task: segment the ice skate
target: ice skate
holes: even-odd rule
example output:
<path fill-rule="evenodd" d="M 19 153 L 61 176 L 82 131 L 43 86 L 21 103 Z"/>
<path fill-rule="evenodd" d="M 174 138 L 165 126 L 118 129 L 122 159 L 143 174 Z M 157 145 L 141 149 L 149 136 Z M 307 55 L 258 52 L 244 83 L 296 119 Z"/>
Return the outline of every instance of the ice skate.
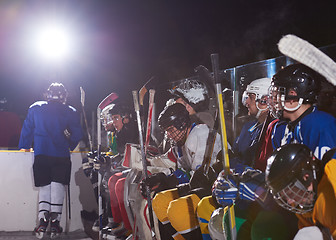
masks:
<path fill-rule="evenodd" d="M 50 219 L 42 218 L 40 220 L 39 226 L 37 226 L 34 230 L 35 236 L 39 239 L 44 239 L 46 235 L 46 230 L 48 226 L 49 220 Z"/>
<path fill-rule="evenodd" d="M 51 223 L 50 230 L 51 234 L 50 237 L 51 239 L 55 239 L 59 237 L 61 234 L 63 230 L 58 220 L 52 220 Z"/>

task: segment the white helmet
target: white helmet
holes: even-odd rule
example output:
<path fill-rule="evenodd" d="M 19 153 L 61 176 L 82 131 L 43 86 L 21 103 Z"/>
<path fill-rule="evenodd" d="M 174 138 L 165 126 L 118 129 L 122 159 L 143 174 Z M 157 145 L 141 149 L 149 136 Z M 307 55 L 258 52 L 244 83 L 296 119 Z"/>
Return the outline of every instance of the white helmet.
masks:
<path fill-rule="evenodd" d="M 263 104 L 267 104 L 267 99 L 269 95 L 269 89 L 271 85 L 271 78 L 261 78 L 253 81 L 248 85 L 247 86 L 242 96 L 242 102 L 244 106 L 246 105 L 246 101 L 248 97 L 248 94 L 255 94 L 256 98 L 255 97 L 256 102 L 256 106 L 259 111 L 258 112 L 256 117 L 258 118 L 260 116 L 261 112 L 269 108 L 264 109 L 260 109 L 258 105 L 259 103 Z"/>

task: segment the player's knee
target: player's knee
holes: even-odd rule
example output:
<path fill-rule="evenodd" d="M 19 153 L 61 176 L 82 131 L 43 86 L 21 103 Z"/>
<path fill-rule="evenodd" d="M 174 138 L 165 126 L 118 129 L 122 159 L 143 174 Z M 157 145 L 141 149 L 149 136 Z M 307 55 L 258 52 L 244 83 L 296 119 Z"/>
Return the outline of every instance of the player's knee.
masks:
<path fill-rule="evenodd" d="M 191 195 L 185 196 L 173 201 L 169 204 L 168 209 L 167 215 L 169 220 L 171 224 L 176 230 L 180 232 L 187 231 L 193 229 L 199 225 L 197 217 L 196 212 L 197 205 L 200 200 L 197 195 L 193 194 Z"/>
<path fill-rule="evenodd" d="M 167 221 L 168 220 L 167 215 L 168 205 L 169 207 L 170 202 L 177 198 L 178 198 L 178 194 L 177 189 L 172 189 L 170 190 L 164 191 L 157 193 L 153 200 L 152 201 L 152 206 L 155 213 L 159 220 L 163 223 Z"/>

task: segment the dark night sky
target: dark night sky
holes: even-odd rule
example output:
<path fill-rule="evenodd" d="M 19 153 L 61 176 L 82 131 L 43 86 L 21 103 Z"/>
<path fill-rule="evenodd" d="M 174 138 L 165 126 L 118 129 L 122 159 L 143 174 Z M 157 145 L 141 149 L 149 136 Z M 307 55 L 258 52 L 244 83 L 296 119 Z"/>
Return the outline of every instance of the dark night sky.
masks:
<path fill-rule="evenodd" d="M 0 65 L 1 93 L 13 103 L 14 110 L 25 116 L 28 105 L 41 98 L 41 94 L 50 84 L 49 75 L 56 72 L 70 93 L 70 104 L 79 107 L 79 87 L 81 86 L 86 90 L 87 96 L 86 102 L 89 109 L 94 109 L 101 100 L 111 92 L 116 92 L 131 101 L 131 90 L 138 89 L 153 75 L 161 82 L 177 80 L 194 75 L 193 68 L 202 64 L 211 69 L 210 53 L 220 53 L 220 68 L 224 69 L 252 62 L 280 56 L 276 44 L 283 35 L 291 33 L 303 38 L 319 47 L 336 43 L 336 20 L 333 1 L 299 1 L 289 0 L 275 1 L 269 0 L 257 1 L 253 0 L 189 1 L 156 0 L 150 1 L 93 1 L 80 0 L 68 1 L 0 1 Z M 27 48 L 27 42 L 31 35 L 28 28 L 34 23 L 42 23 L 44 19 L 55 17 L 61 19 L 74 29 L 73 33 L 78 40 L 71 58 L 56 67 L 41 61 Z"/>

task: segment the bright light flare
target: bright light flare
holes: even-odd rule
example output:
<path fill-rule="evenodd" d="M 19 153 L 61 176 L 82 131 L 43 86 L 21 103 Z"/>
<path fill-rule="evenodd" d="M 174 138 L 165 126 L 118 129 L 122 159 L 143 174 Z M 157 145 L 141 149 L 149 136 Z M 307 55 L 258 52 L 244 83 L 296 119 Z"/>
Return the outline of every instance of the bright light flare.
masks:
<path fill-rule="evenodd" d="M 44 58 L 50 60 L 63 60 L 68 57 L 71 47 L 71 39 L 69 34 L 66 29 L 59 26 L 54 25 L 44 26 L 44 29 L 42 29 L 36 34 L 35 45 L 37 52 Z"/>

